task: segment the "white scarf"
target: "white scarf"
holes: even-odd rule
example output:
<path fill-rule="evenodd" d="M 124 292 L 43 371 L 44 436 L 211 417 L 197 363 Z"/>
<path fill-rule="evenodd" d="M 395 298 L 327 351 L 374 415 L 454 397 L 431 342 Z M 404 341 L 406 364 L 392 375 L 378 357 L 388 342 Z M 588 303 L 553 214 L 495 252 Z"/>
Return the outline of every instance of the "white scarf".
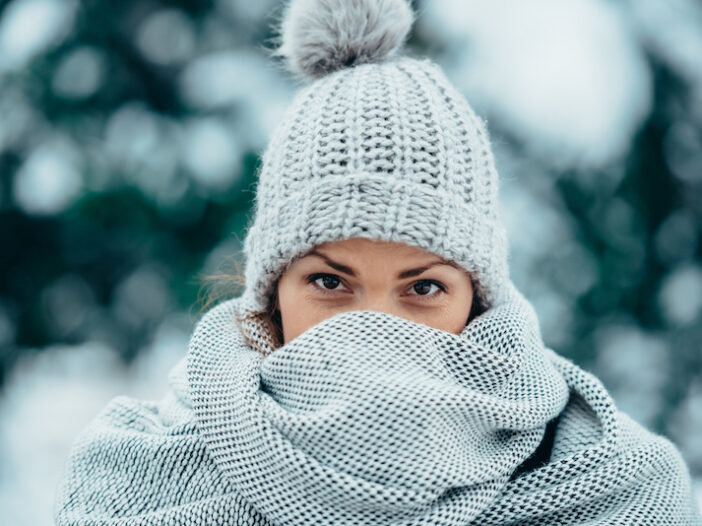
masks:
<path fill-rule="evenodd" d="M 235 320 L 240 305 L 235 298 L 206 313 L 192 336 L 188 357 L 172 374 L 173 392 L 159 403 L 141 402 L 122 397 L 112 402 L 75 444 L 57 502 L 56 515 L 58 524 L 142 524 L 383 525 L 632 524 L 702 525 L 693 502 L 687 468 L 672 442 L 651 433 L 620 412 L 598 379 L 543 346 L 537 319 L 531 305 L 512 287 L 511 299 L 486 311 L 457 335 L 385 313 L 355 310 L 329 317 L 266 357 L 254 349 Z M 548 422 L 558 423 L 548 459 L 524 469 L 544 438 Z"/>

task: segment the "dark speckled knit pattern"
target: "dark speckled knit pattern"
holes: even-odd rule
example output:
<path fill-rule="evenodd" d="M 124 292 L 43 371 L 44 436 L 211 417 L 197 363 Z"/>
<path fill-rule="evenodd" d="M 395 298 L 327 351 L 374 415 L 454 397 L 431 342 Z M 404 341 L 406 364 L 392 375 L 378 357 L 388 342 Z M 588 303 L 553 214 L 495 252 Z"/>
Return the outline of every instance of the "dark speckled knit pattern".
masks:
<path fill-rule="evenodd" d="M 352 311 L 331 316 L 269 355 L 263 355 L 250 344 L 255 332 L 236 325 L 240 299 L 226 301 L 207 313 L 195 329 L 187 357 L 171 373 L 171 391 L 158 403 L 119 397 L 111 402 L 74 444 L 55 507 L 58 525 L 562 525 L 700 525 L 686 466 L 671 441 L 651 433 L 618 410 L 598 379 L 543 346 L 533 308 L 513 287 L 510 299 L 477 317 L 459 336 L 378 311 Z M 558 417 L 548 462 L 529 465 L 529 457 L 541 446 L 546 424 Z"/>

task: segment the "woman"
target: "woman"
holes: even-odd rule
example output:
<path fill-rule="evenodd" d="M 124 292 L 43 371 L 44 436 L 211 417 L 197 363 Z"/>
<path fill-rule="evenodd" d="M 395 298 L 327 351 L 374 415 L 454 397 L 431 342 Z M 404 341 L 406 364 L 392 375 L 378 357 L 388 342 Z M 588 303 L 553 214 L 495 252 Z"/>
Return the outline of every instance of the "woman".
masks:
<path fill-rule="evenodd" d="M 286 524 L 430 525 L 555 524 L 702 525 L 693 502 L 687 468 L 672 442 L 645 429 L 618 410 L 598 379 L 543 346 L 535 311 L 509 280 L 506 237 L 497 208 L 498 180 L 484 124 L 434 63 L 398 54 L 414 18 L 404 0 L 295 0 L 286 11 L 278 54 L 294 72 L 312 81 L 296 95 L 264 154 L 253 221 L 246 236 L 246 285 L 243 294 L 208 311 L 194 331 L 187 356 L 171 373 L 172 391 L 159 403 L 117 397 L 75 442 L 56 502 L 57 524 Z"/>

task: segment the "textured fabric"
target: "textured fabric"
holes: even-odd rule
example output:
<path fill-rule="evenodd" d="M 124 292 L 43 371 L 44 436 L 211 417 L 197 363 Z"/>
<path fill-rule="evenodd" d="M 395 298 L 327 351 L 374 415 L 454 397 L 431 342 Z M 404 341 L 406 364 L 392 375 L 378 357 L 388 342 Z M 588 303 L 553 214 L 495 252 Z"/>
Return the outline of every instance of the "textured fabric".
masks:
<path fill-rule="evenodd" d="M 58 525 L 274 525 L 542 525 L 567 524 L 700 526 L 702 522 L 694 506 L 687 468 L 672 442 L 647 430 L 616 409 L 611 397 L 595 377 L 543 346 L 536 317 L 530 304 L 511 286 L 508 300 L 477 317 L 458 336 L 382 312 L 352 311 L 329 317 L 267 356 L 257 352 L 237 322 L 241 307 L 240 297 L 220 304 L 203 317 L 193 334 L 188 355 L 171 373 L 172 392 L 158 403 L 120 397 L 112 401 L 75 443 L 57 499 L 56 518 Z M 543 445 L 546 425 L 556 420 L 548 461 L 523 468 Z"/>
<path fill-rule="evenodd" d="M 472 274 L 476 281 L 476 293 L 487 306 L 502 300 L 509 277 L 506 233 L 500 218 L 498 203 L 498 177 L 485 125 L 436 64 L 426 59 L 399 57 L 376 64 L 363 64 L 327 75 L 299 91 L 273 134 L 263 157 L 255 200 L 255 212 L 244 242 L 246 287 L 241 305 L 252 312 L 265 310 L 276 280 L 292 260 L 320 243 L 358 237 L 407 243 L 453 260 Z"/>
<path fill-rule="evenodd" d="M 285 59 L 287 68 L 301 78 L 317 79 L 337 70 L 358 64 L 379 62 L 393 55 L 405 40 L 414 20 L 414 13 L 407 0 L 308 0 L 295 0 L 287 3 L 281 33 L 281 45 L 273 54 Z"/>

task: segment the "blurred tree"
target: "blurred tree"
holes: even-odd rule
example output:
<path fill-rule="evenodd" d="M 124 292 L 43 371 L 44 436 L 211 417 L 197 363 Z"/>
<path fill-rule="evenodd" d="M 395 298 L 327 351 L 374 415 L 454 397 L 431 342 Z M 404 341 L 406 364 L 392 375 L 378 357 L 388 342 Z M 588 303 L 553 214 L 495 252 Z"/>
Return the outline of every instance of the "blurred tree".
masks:
<path fill-rule="evenodd" d="M 228 0 L 159 2 L 128 0 L 116 3 L 67 0 L 13 0 L 0 2 L 0 291 L 0 386 L 21 353 L 39 352 L 49 343 L 100 340 L 129 361 L 147 345 L 164 314 L 195 307 L 203 275 L 217 271 L 224 259 L 238 259 L 252 201 L 262 149 L 293 89 L 290 80 L 264 56 L 281 3 L 273 0 L 242 2 Z M 654 24 L 648 27 L 644 2 L 622 4 L 621 13 L 640 22 L 617 25 L 616 42 L 627 47 L 644 80 L 649 71 L 653 96 L 648 107 L 644 95 L 630 113 L 644 112 L 625 153 L 586 164 L 569 159 L 552 162 L 559 150 L 540 148 L 548 141 L 511 114 L 515 106 L 490 104 L 470 90 L 482 87 L 463 75 L 468 66 L 488 68 L 504 57 L 511 75 L 523 59 L 507 57 L 524 42 L 478 61 L 481 37 L 506 42 L 507 17 L 497 4 L 477 10 L 494 19 L 491 26 L 471 11 L 473 2 L 414 2 L 422 17 L 409 37 L 410 50 L 439 60 L 489 120 L 505 190 L 506 210 L 519 225 L 512 229 L 515 283 L 533 300 L 543 325 L 545 339 L 555 350 L 596 371 L 624 408 L 658 431 L 692 437 L 694 429 L 676 419 L 677 407 L 688 407 L 695 385 L 702 385 L 702 258 L 699 233 L 702 228 L 702 83 L 687 55 L 677 55 Z M 543 96 L 553 75 L 539 77 L 533 63 L 518 90 L 508 79 L 492 88 L 496 98 L 525 93 Z M 582 1 L 598 17 L 613 17 L 605 1 Z M 564 105 L 572 122 L 594 110 Z M 560 43 L 545 41 L 538 50 L 557 48 Z M 541 121 L 558 124 L 555 111 Z M 535 22 L 514 17 L 518 28 Z M 597 89 L 579 85 L 583 97 Z M 539 30 L 532 30 L 528 42 L 538 40 Z M 599 86 L 619 83 L 605 77 Z M 532 60 L 548 60 L 535 51 Z"/>

